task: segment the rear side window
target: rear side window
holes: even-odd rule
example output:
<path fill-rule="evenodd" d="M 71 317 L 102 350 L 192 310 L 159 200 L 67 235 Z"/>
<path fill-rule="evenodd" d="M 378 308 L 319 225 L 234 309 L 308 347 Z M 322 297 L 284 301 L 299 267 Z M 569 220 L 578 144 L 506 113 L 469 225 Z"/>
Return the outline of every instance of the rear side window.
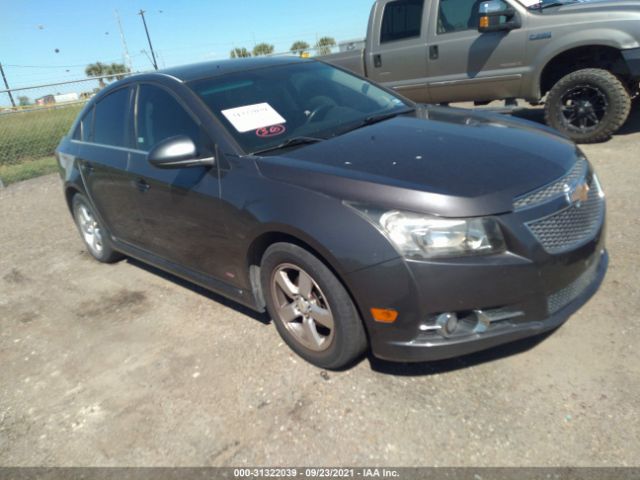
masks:
<path fill-rule="evenodd" d="M 93 142 L 100 144 L 121 147 L 127 147 L 127 115 L 129 104 L 129 88 L 123 88 L 107 96 L 98 103 L 95 108 L 94 129 Z"/>
<path fill-rule="evenodd" d="M 424 0 L 397 0 L 387 4 L 384 11 L 382 23 L 381 36 L 380 43 L 385 43 L 405 39 L 417 37 L 421 35 L 422 16 L 423 12 Z"/>
<path fill-rule="evenodd" d="M 78 140 L 87 142 L 91 141 L 92 129 L 93 120 L 94 108 L 91 108 L 82 118 L 75 131 L 73 137 L 74 140 Z"/>
<path fill-rule="evenodd" d="M 156 86 L 142 84 L 139 89 L 137 109 L 136 130 L 136 148 L 143 151 L 148 151 L 161 141 L 174 136 L 185 135 L 192 139 L 197 146 L 201 143 L 201 130 L 199 126 L 189 113 L 185 110 L 175 98 L 165 90 Z"/>

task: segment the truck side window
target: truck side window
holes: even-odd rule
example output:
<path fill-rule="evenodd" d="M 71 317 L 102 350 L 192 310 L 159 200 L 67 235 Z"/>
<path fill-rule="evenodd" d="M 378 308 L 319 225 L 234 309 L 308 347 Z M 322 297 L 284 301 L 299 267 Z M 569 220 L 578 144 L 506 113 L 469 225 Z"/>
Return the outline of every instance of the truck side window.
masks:
<path fill-rule="evenodd" d="M 423 12 L 424 0 L 397 0 L 388 3 L 385 8 L 382 22 L 380 43 L 385 43 L 405 39 L 417 37 L 421 36 L 422 16 Z"/>
<path fill-rule="evenodd" d="M 470 30 L 477 30 L 479 19 L 479 7 L 483 0 L 439 0 L 438 22 L 437 33 L 442 34 Z M 508 7 L 506 3 L 502 1 L 504 8 Z"/>

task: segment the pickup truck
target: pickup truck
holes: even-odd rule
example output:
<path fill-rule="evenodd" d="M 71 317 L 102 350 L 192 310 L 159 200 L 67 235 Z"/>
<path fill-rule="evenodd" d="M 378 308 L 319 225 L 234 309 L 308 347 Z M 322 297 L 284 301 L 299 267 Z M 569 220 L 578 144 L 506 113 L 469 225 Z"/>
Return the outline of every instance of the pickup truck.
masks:
<path fill-rule="evenodd" d="M 630 113 L 633 98 L 638 95 L 640 82 L 640 1 L 515 0 L 377 0 L 372 8 L 365 48 L 321 57 L 324 61 L 350 70 L 393 89 L 416 102 L 435 103 L 475 101 L 477 106 L 504 99 L 510 106 L 522 99 L 534 105 L 544 103 L 546 122 L 578 143 L 592 143 L 606 140 L 624 124 Z"/>

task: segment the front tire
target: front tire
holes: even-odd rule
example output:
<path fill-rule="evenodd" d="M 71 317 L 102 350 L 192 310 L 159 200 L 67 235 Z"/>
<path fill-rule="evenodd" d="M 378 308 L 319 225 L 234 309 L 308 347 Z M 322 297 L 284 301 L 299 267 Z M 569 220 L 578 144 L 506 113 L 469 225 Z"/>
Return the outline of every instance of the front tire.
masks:
<path fill-rule="evenodd" d="M 267 304 L 267 308 L 279 334 L 292 350 L 305 360 L 321 368 L 334 370 L 347 367 L 360 357 L 366 349 L 367 343 L 365 332 L 357 310 L 344 286 L 324 263 L 304 249 L 292 244 L 284 243 L 277 243 L 268 248 L 263 257 L 261 268 L 261 284 Z"/>
<path fill-rule="evenodd" d="M 101 225 L 92 207 L 87 198 L 83 195 L 78 193 L 73 196 L 72 205 L 73 216 L 87 250 L 97 261 L 104 263 L 115 263 L 124 257 L 113 249 L 108 232 L 105 227 Z"/>
<path fill-rule="evenodd" d="M 547 124 L 563 133 L 577 143 L 594 143 L 606 141 L 627 121 L 631 108 L 631 97 L 627 89 L 615 75 L 603 69 L 584 69 L 572 73 L 559 80 L 549 92 L 545 104 L 545 116 Z"/>

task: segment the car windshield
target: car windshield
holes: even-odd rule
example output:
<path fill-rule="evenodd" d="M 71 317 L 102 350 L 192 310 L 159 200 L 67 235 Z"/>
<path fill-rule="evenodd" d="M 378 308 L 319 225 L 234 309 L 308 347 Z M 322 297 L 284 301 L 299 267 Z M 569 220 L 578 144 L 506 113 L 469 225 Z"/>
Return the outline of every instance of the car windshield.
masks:
<path fill-rule="evenodd" d="M 312 143 L 341 134 L 351 129 L 407 111 L 410 105 L 404 100 L 360 78 L 320 62 L 308 61 L 251 70 L 190 82 L 190 86 L 224 125 L 246 153 L 262 152 Z"/>
<path fill-rule="evenodd" d="M 554 6 L 560 6 L 562 5 L 587 1 L 585 0 L 519 0 L 524 6 L 531 10 L 535 10 L 542 9 Z"/>

